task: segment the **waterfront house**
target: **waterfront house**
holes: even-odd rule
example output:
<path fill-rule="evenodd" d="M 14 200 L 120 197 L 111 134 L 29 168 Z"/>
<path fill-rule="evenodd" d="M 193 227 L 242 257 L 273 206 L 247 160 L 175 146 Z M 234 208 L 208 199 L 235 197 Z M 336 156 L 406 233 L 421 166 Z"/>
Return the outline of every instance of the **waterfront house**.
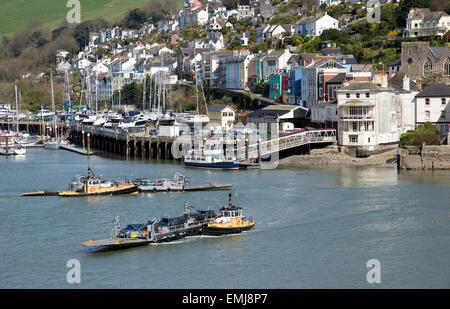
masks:
<path fill-rule="evenodd" d="M 357 82 L 351 83 L 346 82 L 343 87 L 337 90 L 337 100 L 339 117 L 338 126 L 338 144 L 344 146 L 371 153 L 382 145 L 398 143 L 400 134 L 398 114 L 399 107 L 399 103 L 395 96 L 395 90 L 387 85 L 387 75 L 381 86 L 374 83 Z"/>
<path fill-rule="evenodd" d="M 308 110 L 305 108 L 300 106 L 280 104 L 276 104 L 274 105 L 270 105 L 261 109 L 255 111 L 247 115 L 247 122 L 255 124 L 258 128 L 262 129 L 263 126 L 268 125 L 267 130 L 271 130 L 270 124 L 274 123 L 280 125 L 281 123 L 288 122 L 294 124 L 295 128 L 300 128 L 305 126 L 305 121 Z"/>
<path fill-rule="evenodd" d="M 424 89 L 415 96 L 415 118 L 416 125 L 423 124 L 428 121 L 432 123 L 440 130 L 442 134 L 447 135 L 449 131 L 450 119 L 450 87 L 443 84 L 433 84 Z"/>
<path fill-rule="evenodd" d="M 208 115 L 210 120 L 209 124 L 212 125 L 218 125 L 222 127 L 222 128 L 225 132 L 232 128 L 234 125 L 235 120 L 236 116 L 236 112 L 232 107 L 225 105 L 213 105 L 208 107 Z"/>

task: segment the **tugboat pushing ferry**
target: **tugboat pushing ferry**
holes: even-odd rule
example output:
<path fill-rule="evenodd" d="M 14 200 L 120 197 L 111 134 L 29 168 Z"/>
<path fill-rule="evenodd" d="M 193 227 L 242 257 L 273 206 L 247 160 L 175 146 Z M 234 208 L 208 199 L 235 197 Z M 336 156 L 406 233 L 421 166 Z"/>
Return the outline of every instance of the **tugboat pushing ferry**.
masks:
<path fill-rule="evenodd" d="M 249 230 L 254 227 L 255 223 L 252 219 L 248 220 L 242 214 L 242 208 L 232 205 L 230 192 L 228 207 L 223 207 L 219 209 L 220 214 L 218 215 L 211 209 L 192 212 L 190 210 L 193 206 L 185 202 L 185 210 L 183 216 L 160 218 L 156 217 L 144 223 L 136 224 L 130 224 L 123 228 L 121 227 L 119 215 L 113 220 L 114 226 L 111 238 L 100 240 L 89 240 L 82 243 L 83 246 L 92 247 L 122 248 L 146 245 L 152 243 L 169 242 L 193 235 L 211 235 L 216 236 L 239 233 Z"/>
<path fill-rule="evenodd" d="M 240 233 L 252 229 L 256 223 L 251 219 L 253 218 L 247 219 L 242 213 L 242 208 L 232 205 L 232 194 L 230 191 L 229 196 L 229 203 L 227 207 L 221 207 L 219 210 L 219 214 L 203 231 L 204 235 L 218 236 L 223 235 Z"/>

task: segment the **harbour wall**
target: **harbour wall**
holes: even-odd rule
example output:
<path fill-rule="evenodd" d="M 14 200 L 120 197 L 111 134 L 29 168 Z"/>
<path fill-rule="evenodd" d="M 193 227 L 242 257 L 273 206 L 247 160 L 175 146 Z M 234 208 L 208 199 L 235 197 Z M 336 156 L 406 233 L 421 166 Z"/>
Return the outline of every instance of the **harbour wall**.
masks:
<path fill-rule="evenodd" d="M 450 170 L 450 145 L 430 146 L 423 145 L 421 146 L 410 146 L 405 149 L 399 149 L 398 154 L 398 170 L 433 170 L 435 169 Z"/>

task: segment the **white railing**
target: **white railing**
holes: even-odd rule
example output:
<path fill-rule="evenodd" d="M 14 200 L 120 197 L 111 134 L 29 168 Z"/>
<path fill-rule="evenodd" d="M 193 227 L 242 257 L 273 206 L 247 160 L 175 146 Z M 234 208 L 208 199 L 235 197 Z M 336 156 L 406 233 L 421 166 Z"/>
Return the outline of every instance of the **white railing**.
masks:
<path fill-rule="evenodd" d="M 248 146 L 247 151 L 245 146 L 237 149 L 237 153 L 241 155 L 238 159 L 253 159 L 273 153 L 313 143 L 332 143 L 336 141 L 336 130 L 332 129 L 325 129 L 321 130 L 316 130 L 296 132 L 284 135 L 276 138 L 263 141 Z M 246 158 L 242 158 L 242 155 L 247 153 Z"/>

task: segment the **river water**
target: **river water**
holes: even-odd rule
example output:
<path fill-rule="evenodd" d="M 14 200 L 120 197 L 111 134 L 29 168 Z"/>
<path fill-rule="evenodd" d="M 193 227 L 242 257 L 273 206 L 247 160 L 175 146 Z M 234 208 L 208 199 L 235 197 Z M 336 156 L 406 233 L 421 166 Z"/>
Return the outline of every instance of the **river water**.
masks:
<path fill-rule="evenodd" d="M 95 250 L 80 246 L 84 240 L 109 238 L 114 217 L 120 215 L 123 224 L 146 221 L 156 216 L 182 215 L 184 202 L 189 202 L 199 209 L 218 208 L 219 204 L 227 203 L 227 191 L 147 194 L 128 196 L 64 199 L 57 197 L 20 197 L 21 193 L 42 190 L 66 189 L 72 176 L 87 172 L 88 158 L 70 152 L 39 149 L 29 149 L 25 157 L 0 158 L 0 227 L 2 238 L 0 245 L 0 288 L 250 288 L 450 288 L 450 171 L 409 171 L 398 174 L 395 168 L 332 168 L 257 170 L 227 172 L 186 169 L 182 164 L 135 160 L 123 160 L 118 157 L 94 156 L 89 159 L 95 174 L 111 179 L 122 180 L 128 177 L 171 177 L 176 170 L 191 176 L 193 184 L 234 184 L 234 203 L 243 207 L 245 215 L 254 217 L 256 224 L 254 230 L 239 235 L 220 237 L 195 237 L 167 244 L 151 245 L 123 250 Z M 79 259 L 81 267 L 81 284 L 69 284 L 65 276 L 70 269 L 66 264 L 69 259 Z M 366 264 L 371 258 L 380 261 L 380 283 L 369 284 L 366 278 L 369 269 Z"/>

